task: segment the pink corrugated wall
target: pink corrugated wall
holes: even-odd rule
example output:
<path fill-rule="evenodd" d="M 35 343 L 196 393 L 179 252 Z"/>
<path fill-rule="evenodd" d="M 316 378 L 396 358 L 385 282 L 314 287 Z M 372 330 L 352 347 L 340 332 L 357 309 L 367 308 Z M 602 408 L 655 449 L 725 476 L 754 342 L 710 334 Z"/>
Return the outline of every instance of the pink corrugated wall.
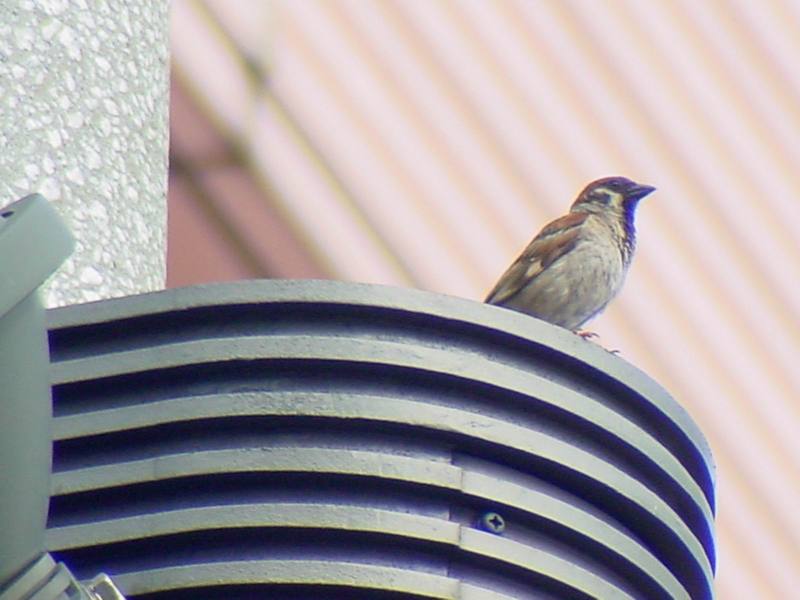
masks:
<path fill-rule="evenodd" d="M 479 299 L 543 222 L 563 212 L 584 182 L 606 174 L 624 174 L 659 187 L 642 205 L 639 216 L 640 250 L 622 296 L 592 326 L 609 346 L 654 377 L 685 405 L 710 438 L 719 468 L 719 597 L 788 600 L 800 590 L 800 368 L 800 92 L 800 1 L 678 0 L 667 2 L 576 0 L 272 0 L 173 0 L 173 97 L 169 275 L 171 285 L 251 276 L 324 277 L 410 286 Z"/>

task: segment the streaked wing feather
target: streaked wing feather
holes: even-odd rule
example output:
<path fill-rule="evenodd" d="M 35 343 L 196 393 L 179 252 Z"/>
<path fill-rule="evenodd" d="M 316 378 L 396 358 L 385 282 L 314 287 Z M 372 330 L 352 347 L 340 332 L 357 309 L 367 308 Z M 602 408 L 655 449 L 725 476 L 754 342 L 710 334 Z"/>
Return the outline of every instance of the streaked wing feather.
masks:
<path fill-rule="evenodd" d="M 551 222 L 544 227 L 534 239 L 533 241 L 566 231 L 574 230 L 583 224 L 589 216 L 589 213 L 583 212 L 569 213 Z"/>
<path fill-rule="evenodd" d="M 535 272 L 536 266 L 528 261 L 522 260 L 523 257 L 519 257 L 503 275 L 487 296 L 485 302 L 491 304 L 501 304 L 516 294 L 524 285 L 529 279 L 525 273 L 532 267 Z"/>
<path fill-rule="evenodd" d="M 582 225 L 589 215 L 585 213 L 570 213 L 550 223 L 542 229 L 503 275 L 484 301 L 491 304 L 501 304 L 514 296 L 529 283 L 535 279 L 543 270 L 552 264 L 559 258 L 574 248 Z"/>

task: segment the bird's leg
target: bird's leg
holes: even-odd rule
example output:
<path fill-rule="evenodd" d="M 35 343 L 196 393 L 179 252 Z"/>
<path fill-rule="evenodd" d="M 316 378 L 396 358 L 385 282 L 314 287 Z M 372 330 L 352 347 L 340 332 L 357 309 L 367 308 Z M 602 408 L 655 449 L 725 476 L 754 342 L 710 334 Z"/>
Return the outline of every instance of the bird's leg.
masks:
<path fill-rule="evenodd" d="M 598 333 L 578 329 L 573 331 L 578 336 L 585 340 L 591 340 L 600 337 Z M 610 349 L 606 348 L 597 342 L 594 342 L 611 354 L 615 355 L 619 355 L 620 351 L 616 349 Z"/>
<path fill-rule="evenodd" d="M 578 329 L 573 331 L 573 333 L 586 340 L 589 340 L 595 338 L 599 338 L 599 334 L 589 331 Z"/>

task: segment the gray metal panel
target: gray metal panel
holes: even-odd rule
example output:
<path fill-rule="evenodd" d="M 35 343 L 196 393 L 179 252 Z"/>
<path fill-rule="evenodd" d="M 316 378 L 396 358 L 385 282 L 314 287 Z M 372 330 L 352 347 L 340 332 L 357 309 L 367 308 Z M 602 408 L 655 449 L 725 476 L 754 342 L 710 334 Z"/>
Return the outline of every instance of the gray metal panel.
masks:
<path fill-rule="evenodd" d="M 318 594 L 330 594 L 329 588 L 344 588 L 358 590 L 366 599 L 370 591 L 389 591 L 410 594 L 414 597 L 447 600 L 464 600 L 468 598 L 492 600 L 513 600 L 510 596 L 494 594 L 487 590 L 481 590 L 479 595 L 473 587 L 470 596 L 463 595 L 457 580 L 441 576 L 394 568 L 350 563 L 343 561 L 325 561 L 261 560 L 205 564 L 188 567 L 168 567 L 144 573 L 132 573 L 119 576 L 117 580 L 134 595 L 164 590 L 192 589 L 200 586 L 211 590 L 226 585 L 242 584 L 301 585 L 313 582 Z M 218 596 L 225 594 L 220 589 Z"/>
<path fill-rule="evenodd" d="M 373 533 L 382 537 L 401 537 L 449 546 L 479 560 L 505 563 L 539 573 L 544 577 L 555 577 L 566 586 L 588 595 L 598 597 L 631 597 L 602 578 L 544 549 L 522 544 L 459 525 L 448 520 L 363 507 L 328 504 L 274 503 L 266 505 L 251 504 L 218 506 L 159 512 L 151 512 L 146 515 L 56 528 L 50 531 L 50 547 L 61 550 L 198 531 L 245 528 L 283 528 Z"/>
<path fill-rule="evenodd" d="M 715 471 L 709 444 L 685 409 L 654 381 L 631 364 L 548 323 L 511 311 L 454 297 L 408 289 L 330 281 L 258 280 L 189 287 L 48 311 L 53 334 L 72 332 L 83 338 L 79 344 L 57 345 L 56 349 L 67 354 L 89 352 L 95 343 L 108 350 L 116 346 L 126 349 L 200 336 L 206 338 L 253 334 L 262 328 L 274 333 L 283 330 L 313 330 L 322 333 L 409 339 L 412 343 L 487 354 L 500 363 L 510 362 L 535 371 L 543 370 L 555 379 L 568 378 L 576 389 L 589 388 L 594 394 L 641 419 L 670 446 L 703 488 L 712 507 Z M 124 342 L 117 339 L 118 329 L 136 325 L 137 318 L 150 324 L 148 331 L 127 331 Z M 628 403 L 613 399 L 617 392 L 641 400 Z M 76 331 L 91 323 L 92 338 Z"/>
<path fill-rule="evenodd" d="M 573 536 L 580 536 L 629 564 L 630 568 L 649 574 L 673 598 L 688 597 L 674 576 L 642 545 L 614 526 L 552 495 L 552 491 L 532 489 L 448 464 L 383 453 L 308 447 L 270 448 L 225 450 L 160 456 L 155 464 L 151 459 L 72 470 L 55 476 L 53 494 L 60 495 L 103 488 L 128 486 L 138 482 L 159 481 L 203 475 L 262 472 L 339 474 L 400 481 L 458 492 L 479 502 L 488 500 L 501 509 L 527 513 L 530 517 L 549 521 L 552 526 L 566 528 Z M 66 528 L 52 527 L 48 541 L 50 547 L 58 550 L 80 545 L 77 539 L 63 533 Z"/>
<path fill-rule="evenodd" d="M 637 472 L 639 477 L 655 490 L 675 498 L 675 508 L 686 512 L 685 519 L 697 527 L 706 527 L 707 551 L 711 551 L 711 523 L 713 515 L 701 489 L 679 462 L 657 440 L 622 416 L 599 403 L 552 381 L 476 357 L 466 363 L 451 351 L 417 348 L 410 353 L 407 346 L 381 341 L 368 341 L 299 336 L 252 337 L 187 342 L 85 359 L 74 359 L 58 364 L 54 370 L 54 383 L 71 382 L 165 369 L 231 361 L 289 360 L 346 363 L 367 369 L 374 365 L 401 369 L 413 376 L 441 376 L 456 378 L 470 385 L 484 384 L 496 389 L 521 395 L 532 388 L 536 389 L 535 401 L 549 404 L 547 408 L 583 421 L 582 427 L 573 434 L 541 419 L 529 418 L 521 411 L 507 415 L 514 423 L 526 419 L 527 425 L 561 439 L 569 439 L 571 445 L 584 448 L 599 457 L 618 449 L 626 454 L 614 461 L 619 463 L 646 462 Z M 484 406 L 471 407 L 471 411 L 493 414 L 504 412 L 489 397 Z M 117 428 L 133 428 L 140 420 L 138 415 L 123 415 L 117 419 Z M 601 443 L 590 445 L 585 432 L 589 427 L 602 431 Z M 84 428 L 91 425 L 81 416 L 71 420 Z M 440 397 L 424 399 L 432 403 L 448 402 Z M 463 396 L 454 400 L 457 405 L 464 405 L 468 400 Z M 648 477 L 651 470 L 661 471 L 657 477 Z M 663 485 L 668 478 L 674 485 L 668 489 Z M 80 436 L 101 432 L 84 431 Z M 203 418 L 196 411 L 192 418 Z M 65 416 L 65 426 L 70 423 L 69 417 Z M 134 405 L 133 412 L 142 412 Z M 407 397 L 416 394 L 408 390 Z"/>
<path fill-rule="evenodd" d="M 56 467 L 48 544 L 80 569 L 107 570 L 130 597 L 158 580 L 168 587 L 175 573 L 193 573 L 196 578 L 177 587 L 200 589 L 210 585 L 208 573 L 238 557 L 269 566 L 290 558 L 300 564 L 342 565 L 425 573 L 463 584 L 451 595 L 412 576 L 420 589 L 404 589 L 399 597 L 480 597 L 488 588 L 512 598 L 589 597 L 712 598 L 713 472 L 705 441 L 682 410 L 665 392 L 623 361 L 573 335 L 524 316 L 467 301 L 406 290 L 326 282 L 269 281 L 191 288 L 50 311 L 55 407 Z M 277 586 L 273 591 L 322 584 L 311 580 L 280 583 L 268 572 L 241 579 L 241 572 L 222 578 L 229 585 Z M 502 537 L 478 530 L 481 513 L 499 511 L 508 525 Z M 324 584 L 346 597 L 341 582 Z M 352 580 L 356 588 L 372 589 L 372 583 Z"/>
<path fill-rule="evenodd" d="M 68 230 L 54 209 L 41 195 L 33 194 L 0 209 L 0 592 L 19 578 L 27 579 L 24 570 L 34 567 L 43 550 L 51 460 L 50 426 L 51 422 L 50 390 L 46 378 L 48 363 L 44 310 L 37 289 L 57 268 L 70 253 L 74 242 Z"/>
<path fill-rule="evenodd" d="M 47 278 L 51 276 L 71 253 L 74 247 L 74 238 L 54 207 L 41 194 L 32 194 L 0 208 L 0 257 L 2 261 L 0 271 L 0 317 L 37 289 Z"/>

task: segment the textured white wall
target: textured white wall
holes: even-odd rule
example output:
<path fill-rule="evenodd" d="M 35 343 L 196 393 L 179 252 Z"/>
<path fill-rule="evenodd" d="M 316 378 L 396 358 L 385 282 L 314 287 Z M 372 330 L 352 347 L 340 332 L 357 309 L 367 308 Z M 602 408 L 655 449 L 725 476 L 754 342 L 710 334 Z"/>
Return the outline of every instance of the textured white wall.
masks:
<path fill-rule="evenodd" d="M 168 0 L 0 0 L 0 206 L 37 191 L 54 203 L 77 237 L 77 250 L 48 287 L 48 306 L 68 304 L 162 289 L 165 279 L 165 242 L 168 130 Z"/>

